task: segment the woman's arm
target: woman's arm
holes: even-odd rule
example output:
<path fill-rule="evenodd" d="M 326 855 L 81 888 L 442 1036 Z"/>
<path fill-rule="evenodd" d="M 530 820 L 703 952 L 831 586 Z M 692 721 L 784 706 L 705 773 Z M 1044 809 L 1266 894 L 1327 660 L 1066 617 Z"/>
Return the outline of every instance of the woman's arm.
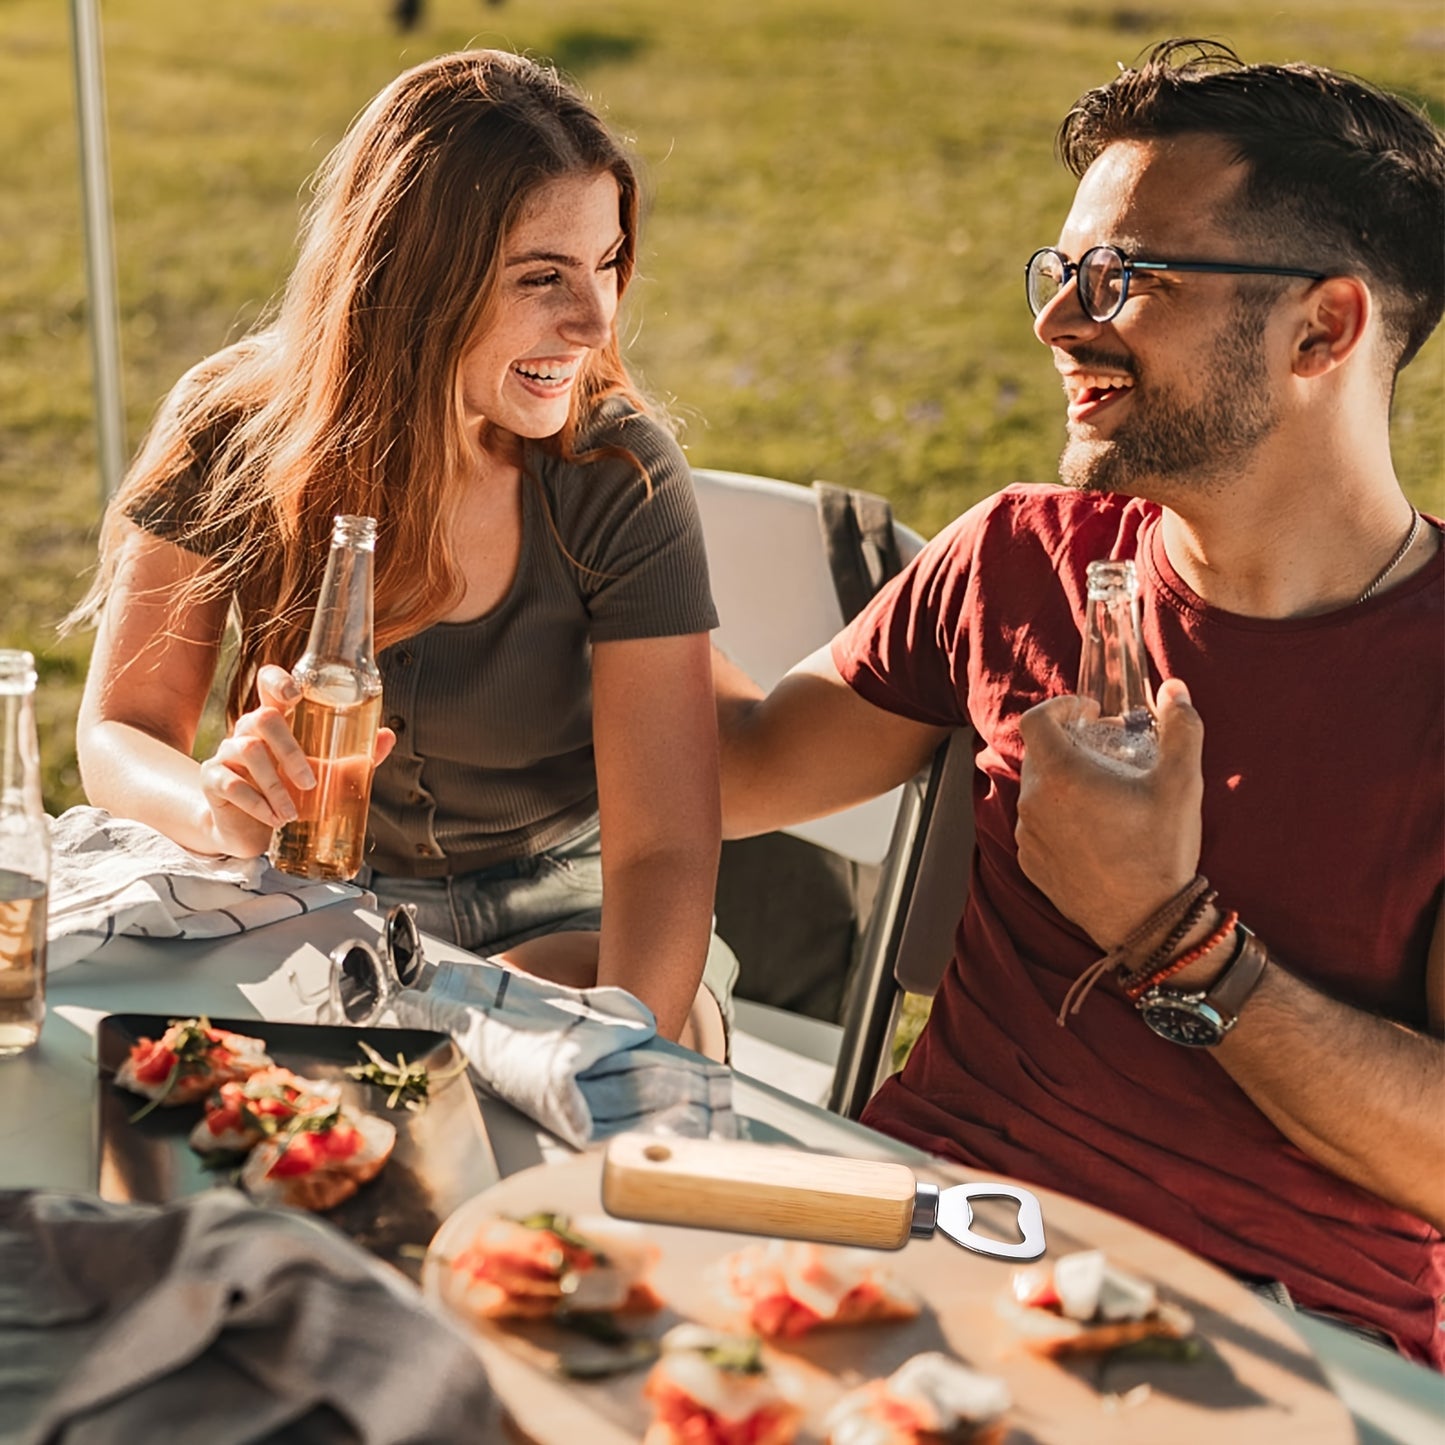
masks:
<path fill-rule="evenodd" d="M 596 643 L 593 655 L 593 725 L 601 824 L 604 903 L 596 982 L 624 986 L 652 1007 L 663 1035 L 678 1038 L 700 981 L 710 935 L 721 830 L 717 746 L 709 641 L 705 634 Z"/>
<path fill-rule="evenodd" d="M 191 756 L 205 702 L 216 672 L 227 617 L 227 599 L 218 598 L 177 611 L 175 593 L 207 565 L 205 559 L 135 528 L 124 545 L 97 634 L 78 721 L 77 746 L 84 787 L 90 802 L 115 814 L 144 822 L 196 852 L 257 856 L 265 850 L 275 827 L 296 814 L 280 775 L 283 767 L 298 787 L 314 787 L 314 777 L 286 722 L 295 692 L 288 674 L 276 667 L 261 670 L 261 706 L 242 717 L 212 758 L 201 764 Z"/>

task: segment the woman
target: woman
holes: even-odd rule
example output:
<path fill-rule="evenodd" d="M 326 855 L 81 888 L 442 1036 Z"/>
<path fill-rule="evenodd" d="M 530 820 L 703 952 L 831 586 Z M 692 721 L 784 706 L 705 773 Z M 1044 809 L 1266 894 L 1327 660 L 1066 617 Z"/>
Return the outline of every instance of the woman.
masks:
<path fill-rule="evenodd" d="M 720 1015 L 697 986 L 708 956 L 710 993 L 724 1003 L 736 964 L 709 932 L 719 833 L 717 768 L 707 632 L 715 623 L 688 471 L 676 442 L 647 414 L 621 360 L 614 318 L 635 264 L 638 194 L 633 167 L 598 118 L 552 71 L 505 52 L 444 55 L 404 73 L 376 98 L 323 165 L 295 267 L 273 322 L 194 368 L 172 391 L 106 520 L 98 581 L 76 614 L 99 622 L 77 739 L 84 784 L 92 803 L 147 823 L 198 852 L 257 856 L 296 810 L 284 784 L 315 785 L 287 721 L 297 693 L 286 670 L 302 653 L 336 513 L 377 517 L 376 630 L 385 697 L 363 882 L 385 903 L 416 902 L 422 928 L 573 984 L 621 984 L 651 1006 L 663 1033 L 721 1053 Z M 226 692 L 229 735 L 205 762 L 190 755 L 231 615 L 240 637 Z"/>

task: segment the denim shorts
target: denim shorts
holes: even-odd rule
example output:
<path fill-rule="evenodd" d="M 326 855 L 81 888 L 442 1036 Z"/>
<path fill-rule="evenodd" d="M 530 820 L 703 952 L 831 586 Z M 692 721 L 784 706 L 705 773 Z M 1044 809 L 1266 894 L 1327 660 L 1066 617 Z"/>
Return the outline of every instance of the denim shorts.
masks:
<path fill-rule="evenodd" d="M 457 876 L 424 879 L 377 873 L 366 865 L 353 881 L 373 892 L 384 909 L 399 903 L 413 904 L 420 929 L 475 953 L 493 954 L 547 933 L 600 930 L 602 913 L 602 873 L 599 824 L 595 818 L 582 829 L 545 852 Z M 733 1015 L 732 1000 L 739 964 L 724 941 L 712 934 L 702 981 L 716 1000 L 730 1034 Z"/>

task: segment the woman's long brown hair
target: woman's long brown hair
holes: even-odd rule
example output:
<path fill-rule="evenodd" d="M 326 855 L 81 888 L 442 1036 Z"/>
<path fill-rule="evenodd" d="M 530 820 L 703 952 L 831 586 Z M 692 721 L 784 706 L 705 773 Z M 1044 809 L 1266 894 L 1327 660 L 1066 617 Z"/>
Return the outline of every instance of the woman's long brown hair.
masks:
<path fill-rule="evenodd" d="M 72 620 L 95 620 L 103 609 L 131 522 L 191 468 L 204 467 L 203 483 L 172 540 L 212 559 L 175 597 L 176 614 L 202 600 L 231 597 L 240 642 L 225 701 L 230 722 L 246 709 L 258 667 L 270 661 L 291 667 L 303 651 L 336 513 L 371 515 L 378 520 L 375 616 L 379 649 L 414 634 L 442 616 L 460 591 L 462 577 L 442 522 L 474 452 L 463 423 L 458 364 L 470 340 L 485 326 L 499 284 L 503 241 L 537 187 L 562 176 L 611 173 L 621 190 L 618 290 L 626 289 L 635 265 L 639 189 L 631 162 L 594 112 L 554 71 L 503 51 L 470 51 L 441 56 L 405 72 L 374 99 L 323 164 L 301 233 L 299 257 L 272 322 L 191 370 L 168 397 L 106 516 L 97 578 Z M 589 419 L 606 397 L 619 394 L 643 405 L 623 365 L 614 325 L 612 339 L 583 362 L 566 427 L 543 445 L 570 459 Z"/>

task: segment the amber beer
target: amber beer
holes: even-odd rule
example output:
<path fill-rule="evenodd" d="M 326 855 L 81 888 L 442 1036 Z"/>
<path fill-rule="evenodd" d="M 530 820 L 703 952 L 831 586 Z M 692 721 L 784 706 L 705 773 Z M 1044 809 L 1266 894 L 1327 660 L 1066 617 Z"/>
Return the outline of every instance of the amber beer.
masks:
<path fill-rule="evenodd" d="M 292 728 L 319 782 L 314 789 L 303 791 L 286 782 L 299 816 L 277 830 L 272 852 L 272 864 L 283 871 L 311 878 L 348 879 L 360 868 L 364 850 L 372 773 L 372 750 L 380 715 L 381 695 L 355 702 L 333 701 L 321 695 L 306 694 L 293 715 Z"/>
<path fill-rule="evenodd" d="M 318 782 L 314 788 L 302 791 L 285 782 L 299 816 L 276 830 L 270 854 L 273 865 L 286 873 L 313 879 L 346 880 L 356 874 L 363 860 L 373 765 L 372 759 L 381 706 L 381 681 L 373 656 L 372 581 L 375 523 L 371 518 L 340 516 L 335 519 L 330 555 L 306 652 L 292 672 L 303 694 L 291 718 L 291 726 Z"/>

